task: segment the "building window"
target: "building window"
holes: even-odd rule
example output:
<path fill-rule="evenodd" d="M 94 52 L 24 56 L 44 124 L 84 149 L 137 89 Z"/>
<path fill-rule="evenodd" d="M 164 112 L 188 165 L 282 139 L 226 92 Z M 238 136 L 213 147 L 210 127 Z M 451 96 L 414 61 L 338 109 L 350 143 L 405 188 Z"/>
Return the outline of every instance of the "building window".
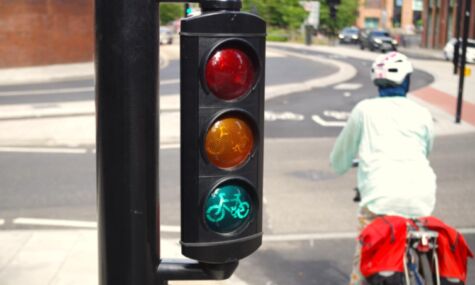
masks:
<path fill-rule="evenodd" d="M 379 18 L 371 17 L 366 17 L 364 21 L 364 24 L 365 28 L 374 29 L 379 27 Z"/>

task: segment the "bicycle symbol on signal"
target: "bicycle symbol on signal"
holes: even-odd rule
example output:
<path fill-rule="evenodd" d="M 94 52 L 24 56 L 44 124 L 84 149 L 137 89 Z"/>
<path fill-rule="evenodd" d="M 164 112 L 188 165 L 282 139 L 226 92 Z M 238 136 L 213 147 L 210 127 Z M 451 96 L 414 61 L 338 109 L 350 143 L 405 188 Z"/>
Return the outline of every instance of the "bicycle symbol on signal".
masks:
<path fill-rule="evenodd" d="M 218 222 L 222 221 L 225 217 L 227 211 L 233 218 L 243 219 L 249 215 L 250 210 L 250 206 L 248 202 L 241 201 L 241 193 L 237 193 L 233 195 L 234 197 L 230 199 L 225 198 L 226 193 L 218 193 L 219 200 L 219 204 L 214 205 L 208 208 L 206 212 L 206 217 L 209 221 L 214 222 Z"/>

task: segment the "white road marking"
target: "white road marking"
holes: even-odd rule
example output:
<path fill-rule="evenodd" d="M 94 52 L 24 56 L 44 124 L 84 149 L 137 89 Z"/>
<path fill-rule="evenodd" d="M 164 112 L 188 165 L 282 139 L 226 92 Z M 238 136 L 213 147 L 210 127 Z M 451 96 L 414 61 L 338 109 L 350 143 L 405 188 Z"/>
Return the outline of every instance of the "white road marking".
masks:
<path fill-rule="evenodd" d="M 458 229 L 458 231 L 462 234 L 475 234 L 475 228 L 462 228 Z"/>
<path fill-rule="evenodd" d="M 22 153 L 56 153 L 77 154 L 82 154 L 87 153 L 88 150 L 84 148 L 52 148 L 32 147 L 0 147 L 0 152 Z"/>
<path fill-rule="evenodd" d="M 39 153 L 62 154 L 83 154 L 88 153 L 89 150 L 91 153 L 96 153 L 96 149 L 92 149 L 88 150 L 89 149 L 83 148 L 54 148 L 32 147 L 18 147 L 10 146 L 8 147 L 0 147 L 0 152 L 15 153 Z M 164 144 L 160 145 L 160 149 L 176 149 L 180 148 L 180 144 L 175 143 L 173 144 Z"/>
<path fill-rule="evenodd" d="M 42 95 L 65 94 L 77 93 L 90 92 L 94 92 L 95 89 L 94 86 L 90 86 L 86 87 L 60 88 L 47 89 L 33 90 L 28 90 L 6 91 L 0 91 L 0 97 L 13 96 L 37 95 Z M 160 81 L 160 85 L 165 85 L 176 84 L 180 82 L 180 79 L 171 79 L 165 80 Z"/>
<path fill-rule="evenodd" d="M 359 233 L 353 232 L 331 232 L 329 233 L 319 233 L 297 234 L 292 234 L 270 235 L 263 235 L 263 242 L 288 242 L 301 241 L 324 240 L 349 239 L 355 239 Z M 456 230 L 465 235 L 468 234 L 475 234 L 475 228 L 460 228 Z"/>
<path fill-rule="evenodd" d="M 176 143 L 177 144 L 162 144 L 160 145 L 160 149 L 175 149 L 180 148 L 180 144 Z"/>
<path fill-rule="evenodd" d="M 90 228 L 94 229 L 97 228 L 97 223 L 95 222 L 80 221 L 68 220 L 47 219 L 29 218 L 17 218 L 12 221 L 13 224 L 22 225 L 48 226 L 50 226 L 71 227 L 80 228 Z"/>
<path fill-rule="evenodd" d="M 276 50 L 272 49 L 267 49 L 266 52 L 266 58 L 282 58 L 287 57 L 286 55 Z"/>
<path fill-rule="evenodd" d="M 171 79 L 167 80 L 162 80 L 160 81 L 160 85 L 162 85 L 175 84 L 180 83 L 180 79 Z"/>
<path fill-rule="evenodd" d="M 269 111 L 265 111 L 265 112 L 264 116 L 266 121 L 286 120 L 291 121 L 300 121 L 304 120 L 304 116 L 300 114 L 296 114 L 291 112 L 281 112 L 281 113 Z"/>
<path fill-rule="evenodd" d="M 5 220 L 4 219 L 0 219 L 0 226 L 1 226 L 5 224 Z"/>
<path fill-rule="evenodd" d="M 349 118 L 350 114 L 349 112 L 342 111 L 326 110 L 322 113 L 327 117 L 331 117 L 334 118 L 338 120 L 346 120 Z"/>
<path fill-rule="evenodd" d="M 345 97 L 350 97 L 352 95 L 351 92 L 344 92 L 343 95 Z"/>
<path fill-rule="evenodd" d="M 267 234 L 263 236 L 263 241 L 268 242 L 284 242 L 301 241 L 324 240 L 347 239 L 352 239 L 356 238 L 358 234 L 355 232 L 329 232 L 327 233 L 317 233 L 295 234 L 279 234 L 269 235 Z M 19 225 L 51 226 L 86 228 L 97 229 L 97 222 L 69 220 L 53 219 L 25 218 L 20 217 L 13 219 L 12 223 Z M 176 233 L 180 233 L 180 226 L 170 225 L 161 225 L 160 229 L 161 232 Z M 475 234 L 475 228 L 458 228 L 457 230 L 462 234 Z M 0 219 L 0 226 L 5 223 L 5 219 Z"/>
<path fill-rule="evenodd" d="M 327 121 L 323 119 L 319 116 L 317 115 L 313 115 L 312 118 L 313 121 L 318 124 L 324 127 L 344 127 L 346 124 L 346 122 L 342 121 Z"/>
<path fill-rule="evenodd" d="M 294 234 L 272 235 L 263 235 L 263 242 L 288 242 L 296 241 L 319 240 L 324 240 L 347 239 L 353 239 L 357 237 L 357 232 L 342 232 L 340 233 L 320 233 L 298 234 Z"/>
<path fill-rule="evenodd" d="M 338 90 L 356 90 L 362 87 L 362 84 L 358 83 L 340 83 L 342 84 L 335 85 L 333 88 L 333 89 Z"/>
<path fill-rule="evenodd" d="M 97 222 L 83 221 L 72 220 L 50 219 L 28 218 L 23 218 L 22 217 L 13 219 L 12 223 L 18 225 L 41 226 L 52 226 L 63 227 L 82 228 L 97 229 Z M 180 226 L 168 225 L 161 225 L 160 228 L 161 232 L 174 233 L 180 233 Z M 5 220 L 0 220 L 1 221 Z"/>
<path fill-rule="evenodd" d="M 49 89 L 33 90 L 11 91 L 6 91 L 0 92 L 0 96 L 13 96 L 34 95 L 41 95 L 62 94 L 78 93 L 85 92 L 92 92 L 94 91 L 94 87 L 76 87 L 74 88 L 67 88 Z"/>

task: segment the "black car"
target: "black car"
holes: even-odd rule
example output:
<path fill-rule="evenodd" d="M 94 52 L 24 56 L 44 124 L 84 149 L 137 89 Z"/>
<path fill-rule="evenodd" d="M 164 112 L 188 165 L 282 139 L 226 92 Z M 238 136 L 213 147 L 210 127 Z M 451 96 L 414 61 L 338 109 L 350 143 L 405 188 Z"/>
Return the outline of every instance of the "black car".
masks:
<path fill-rule="evenodd" d="M 396 51 L 398 44 L 397 40 L 393 39 L 388 32 L 380 30 L 370 30 L 372 31 L 367 31 L 360 33 L 360 48 L 363 49 L 367 48 L 372 51 L 375 50 L 379 50 L 382 52 L 391 51 Z"/>
<path fill-rule="evenodd" d="M 339 42 L 342 43 L 356 43 L 358 42 L 359 34 L 359 29 L 352 27 L 349 27 L 345 28 L 340 32 L 338 36 L 339 38 Z"/>

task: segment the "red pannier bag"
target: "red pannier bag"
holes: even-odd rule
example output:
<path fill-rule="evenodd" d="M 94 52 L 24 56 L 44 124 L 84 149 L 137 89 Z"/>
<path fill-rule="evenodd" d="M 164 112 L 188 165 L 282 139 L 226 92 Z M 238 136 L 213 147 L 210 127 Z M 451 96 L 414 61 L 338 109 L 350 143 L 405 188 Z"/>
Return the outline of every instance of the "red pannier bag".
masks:
<path fill-rule="evenodd" d="M 467 276 L 467 258 L 473 258 L 473 254 L 468 246 L 466 241 L 462 234 L 461 234 L 453 228 L 447 225 L 435 217 L 425 217 L 418 219 L 424 226 L 431 230 L 438 232 L 439 234 L 437 241 L 438 245 L 437 253 L 438 257 L 440 277 L 459 279 L 465 283 Z"/>
<path fill-rule="evenodd" d="M 407 225 L 416 226 L 412 220 L 397 216 L 382 216 L 377 218 L 362 231 L 359 236 L 359 240 L 361 245 L 361 261 L 360 268 L 362 275 L 368 278 L 380 272 L 387 271 L 404 273 L 404 257 L 406 245 Z M 465 283 L 467 275 L 467 258 L 473 256 L 463 236 L 458 232 L 435 217 L 424 217 L 418 219 L 427 229 L 435 231 L 439 233 L 437 241 L 438 246 L 437 253 L 439 264 L 440 278 L 452 278 L 461 280 Z"/>
<path fill-rule="evenodd" d="M 370 224 L 363 229 L 359 236 L 359 241 L 361 245 L 361 257 L 360 270 L 363 276 L 368 277 L 383 271 L 404 272 L 404 266 L 403 262 L 404 258 L 406 242 L 407 219 L 397 216 L 382 216 L 377 218 Z"/>

